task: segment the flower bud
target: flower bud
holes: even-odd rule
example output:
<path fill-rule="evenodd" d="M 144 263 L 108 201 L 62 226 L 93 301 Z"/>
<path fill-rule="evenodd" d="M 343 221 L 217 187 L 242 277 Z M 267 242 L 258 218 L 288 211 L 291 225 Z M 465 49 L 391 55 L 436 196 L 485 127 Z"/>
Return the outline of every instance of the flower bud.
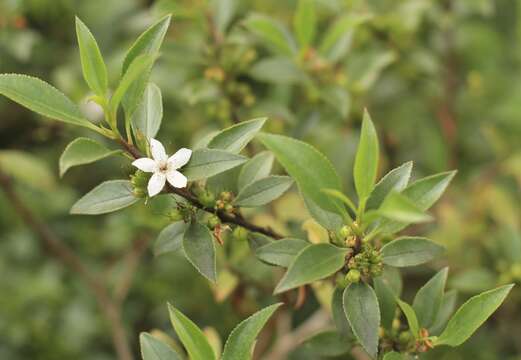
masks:
<path fill-rule="evenodd" d="M 248 232 L 245 228 L 238 226 L 234 229 L 233 233 L 233 237 L 237 240 L 242 241 L 247 241 L 248 233 Z"/>
<path fill-rule="evenodd" d="M 207 224 L 210 229 L 214 229 L 216 226 L 220 224 L 220 220 L 218 216 L 214 215 L 211 215 L 208 220 Z"/>
<path fill-rule="evenodd" d="M 345 278 L 349 283 L 357 283 L 360 281 L 361 275 L 359 271 L 355 269 L 351 269 L 347 274 Z"/>
<path fill-rule="evenodd" d="M 340 229 L 339 234 L 340 236 L 345 239 L 346 238 L 350 235 L 351 235 L 351 228 L 346 225 L 345 225 Z"/>

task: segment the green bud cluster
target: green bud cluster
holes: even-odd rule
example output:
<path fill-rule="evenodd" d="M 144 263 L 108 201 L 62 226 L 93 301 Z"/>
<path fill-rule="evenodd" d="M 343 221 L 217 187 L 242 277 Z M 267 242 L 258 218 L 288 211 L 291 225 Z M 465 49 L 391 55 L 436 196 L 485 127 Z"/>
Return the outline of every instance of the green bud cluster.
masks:
<path fill-rule="evenodd" d="M 383 266 L 381 255 L 379 251 L 375 249 L 372 245 L 368 244 L 363 244 L 360 252 L 354 256 L 350 258 L 348 262 L 348 266 L 350 270 L 357 270 L 362 276 L 369 277 L 376 277 L 381 275 Z"/>
<path fill-rule="evenodd" d="M 207 221 L 207 225 L 209 228 L 213 230 L 214 229 L 219 225 L 221 224 L 220 218 L 217 216 L 212 214 L 208 219 Z"/>
<path fill-rule="evenodd" d="M 238 226 L 233 230 L 233 237 L 235 240 L 242 241 L 247 241 L 248 236 L 248 232 L 245 228 Z"/>
<path fill-rule="evenodd" d="M 231 202 L 232 202 L 233 198 L 233 194 L 232 193 L 228 191 L 224 191 L 219 194 L 219 198 L 218 199 L 215 203 L 215 208 L 218 210 L 224 210 L 225 212 L 232 213 L 234 212 L 234 208 Z"/>
<path fill-rule="evenodd" d="M 196 183 L 192 185 L 191 190 L 193 194 L 197 197 L 198 201 L 206 207 L 214 207 L 215 205 L 215 198 L 214 194 L 204 187 L 204 185 L 200 183 Z"/>
<path fill-rule="evenodd" d="M 151 175 L 140 170 L 137 170 L 134 174 L 130 176 L 130 180 L 133 188 L 133 192 L 134 196 L 141 198 L 142 198 L 146 197 L 147 193 L 147 185 Z"/>

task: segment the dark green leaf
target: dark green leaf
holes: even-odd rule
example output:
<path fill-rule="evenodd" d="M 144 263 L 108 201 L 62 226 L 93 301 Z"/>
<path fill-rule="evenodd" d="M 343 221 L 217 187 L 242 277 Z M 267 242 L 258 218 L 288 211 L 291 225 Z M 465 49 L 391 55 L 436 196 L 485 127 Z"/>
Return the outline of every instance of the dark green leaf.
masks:
<path fill-rule="evenodd" d="M 261 330 L 272 315 L 283 303 L 279 303 L 270 306 L 259 311 L 243 321 L 233 330 L 225 344 L 222 360 L 250 360 L 253 346 L 256 338 Z"/>
<path fill-rule="evenodd" d="M 83 214 L 94 215 L 107 213 L 122 209 L 131 205 L 140 200 L 133 195 L 133 189 L 130 181 L 124 180 L 111 180 L 102 183 L 86 194 L 75 203 L 70 210 L 71 214 Z"/>
<path fill-rule="evenodd" d="M 444 248 L 428 239 L 419 237 L 401 237 L 383 246 L 381 250 L 382 256 L 382 260 L 385 264 L 398 267 L 416 266 L 430 261 L 439 256 L 444 252 Z"/>
<path fill-rule="evenodd" d="M 310 245 L 310 243 L 304 240 L 290 238 L 286 238 L 269 243 L 256 249 L 255 254 L 259 259 L 267 263 L 284 267 L 288 267 L 294 259 L 296 255 L 306 247 Z"/>
<path fill-rule="evenodd" d="M 430 334 L 435 335 L 440 334 L 442 330 L 446 327 L 446 325 L 456 308 L 457 296 L 457 290 L 450 290 L 444 294 L 440 308 L 436 319 L 433 325 L 428 329 Z"/>
<path fill-rule="evenodd" d="M 419 337 L 419 325 L 418 321 L 417 316 L 413 308 L 408 304 L 401 300 L 397 298 L 396 300 L 398 304 L 405 316 L 407 320 L 409 327 L 410 330 L 416 339 Z"/>
<path fill-rule="evenodd" d="M 334 291 L 332 297 L 331 305 L 332 317 L 336 328 L 339 333 L 348 341 L 354 339 L 354 335 L 352 331 L 349 323 L 346 316 L 343 305 L 343 295 L 344 289 L 337 287 Z"/>
<path fill-rule="evenodd" d="M 182 243 L 185 254 L 187 258 L 202 275 L 212 282 L 216 282 L 216 254 L 214 240 L 212 234 L 206 226 L 197 222 L 192 222 L 186 229 L 184 234 Z"/>
<path fill-rule="evenodd" d="M 419 324 L 424 328 L 429 328 L 437 318 L 441 306 L 448 272 L 448 268 L 446 267 L 433 276 L 425 285 L 420 288 L 415 297 L 413 303 L 413 307 L 418 318 Z"/>
<path fill-rule="evenodd" d="M 183 221 L 179 221 L 171 224 L 164 228 L 159 234 L 154 244 L 153 251 L 155 256 L 170 252 L 174 252 L 182 248 L 183 237 L 187 226 Z"/>
<path fill-rule="evenodd" d="M 327 330 L 318 333 L 305 340 L 302 345 L 305 351 L 319 357 L 325 356 L 326 357 L 330 357 L 339 356 L 345 354 L 351 350 L 351 343 L 348 341 L 340 334 L 336 331 L 332 330 Z"/>
<path fill-rule="evenodd" d="M 380 324 L 380 315 L 379 306 L 375 292 L 370 286 L 363 282 L 350 284 L 345 290 L 343 296 L 343 302 L 344 310 L 352 330 L 357 339 L 364 349 L 372 358 L 376 358 L 378 351 L 378 331 Z"/>
<path fill-rule="evenodd" d="M 213 176 L 240 165 L 248 159 L 240 155 L 234 154 L 226 151 L 213 149 L 198 149 L 193 152 L 190 161 L 182 170 L 182 172 L 190 181 L 204 179 Z"/>
<path fill-rule="evenodd" d="M 234 200 L 235 205 L 243 207 L 255 207 L 267 204 L 279 197 L 290 188 L 294 180 L 287 176 L 277 176 L 273 175 L 268 177 L 258 180 L 248 185 L 243 189 L 242 189 Z"/>
<path fill-rule="evenodd" d="M 350 250 L 323 243 L 321 244 L 313 244 L 306 247 L 300 252 L 297 255 L 284 276 L 280 281 L 275 289 L 274 293 L 277 294 L 324 278 L 333 274 L 345 265 L 345 255 Z"/>
<path fill-rule="evenodd" d="M 207 148 L 224 150 L 233 153 L 237 154 L 246 146 L 262 127 L 267 119 L 265 118 L 258 118 L 239 123 L 223 130 L 215 135 L 210 141 Z"/>

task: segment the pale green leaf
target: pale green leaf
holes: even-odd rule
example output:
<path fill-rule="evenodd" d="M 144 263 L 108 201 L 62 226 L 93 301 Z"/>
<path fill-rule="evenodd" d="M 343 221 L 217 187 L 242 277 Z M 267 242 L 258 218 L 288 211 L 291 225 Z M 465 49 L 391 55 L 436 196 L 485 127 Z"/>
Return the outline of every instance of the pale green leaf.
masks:
<path fill-rule="evenodd" d="M 401 237 L 383 246 L 381 250 L 382 260 L 385 264 L 398 267 L 416 266 L 430 261 L 439 256 L 444 252 L 444 248 L 428 239 L 419 237 Z"/>
<path fill-rule="evenodd" d="M 472 297 L 459 308 L 455 314 L 449 321 L 445 329 L 434 344 L 441 345 L 456 346 L 460 345 L 468 339 L 495 311 L 502 303 L 514 285 L 510 284 L 493 289 Z"/>
<path fill-rule="evenodd" d="M 217 359 L 213 350 L 202 331 L 191 320 L 170 304 L 168 304 L 170 319 L 173 326 L 180 340 L 188 353 L 190 360 L 214 360 Z"/>
<path fill-rule="evenodd" d="M 242 189 L 234 200 L 235 205 L 243 207 L 255 207 L 267 204 L 279 197 L 290 188 L 293 183 L 293 179 L 286 176 L 277 176 L 274 175 L 258 180 L 248 185 L 243 189 Z"/>
<path fill-rule="evenodd" d="M 283 303 L 279 303 L 267 307 L 257 312 L 248 318 L 244 320 L 236 327 L 233 330 L 226 342 L 221 360 L 251 360 L 252 356 L 251 355 L 256 338 L 266 323 L 273 314 Z"/>
<path fill-rule="evenodd" d="M 170 346 L 148 333 L 143 332 L 139 335 L 141 355 L 143 360 L 180 360 L 182 359 Z"/>
<path fill-rule="evenodd" d="M 291 59 L 281 56 L 264 58 L 255 63 L 249 70 L 249 75 L 256 80 L 268 83 L 277 84 L 296 84 L 306 80 L 306 74 L 300 70 Z"/>
<path fill-rule="evenodd" d="M 296 255 L 306 247 L 311 244 L 305 240 L 289 238 L 286 238 L 269 243 L 260 247 L 255 250 L 255 255 L 261 260 L 267 263 L 284 267 L 288 267 L 293 261 Z"/>
<path fill-rule="evenodd" d="M 322 279 L 335 273 L 345 265 L 345 257 L 349 250 L 344 248 L 339 248 L 330 244 L 323 243 L 309 245 L 299 252 L 285 274 L 276 287 L 274 293 L 276 294 Z"/>
<path fill-rule="evenodd" d="M 298 3 L 296 13 L 293 20 L 293 25 L 295 33 L 300 45 L 303 47 L 307 46 L 313 43 L 315 37 L 316 31 L 317 22 L 316 17 L 314 0 L 299 0 Z"/>
<path fill-rule="evenodd" d="M 180 250 L 182 247 L 183 238 L 187 225 L 182 221 L 178 221 L 167 226 L 160 232 L 154 244 L 153 248 L 153 252 L 155 256 L 170 252 L 174 252 Z"/>
<path fill-rule="evenodd" d="M 242 156 L 225 151 L 214 149 L 199 149 L 194 151 L 193 152 L 191 158 L 187 165 L 180 171 L 191 181 L 203 179 L 213 176 L 240 165 L 248 159 Z"/>
<path fill-rule="evenodd" d="M 378 209 L 389 193 L 393 191 L 400 192 L 405 189 L 409 181 L 413 164 L 412 162 L 408 162 L 392 170 L 383 177 L 375 186 L 367 202 L 366 207 L 368 209 Z"/>
<path fill-rule="evenodd" d="M 424 328 L 429 328 L 434 323 L 438 316 L 442 301 L 449 268 L 446 267 L 433 276 L 427 283 L 420 288 L 415 297 L 412 305 L 418 318 L 419 325 Z"/>
<path fill-rule="evenodd" d="M 107 69 L 95 38 L 85 24 L 76 16 L 76 33 L 80 52 L 80 56 L 83 73 L 85 80 L 92 91 L 96 94 L 102 97 L 106 96 L 108 86 Z"/>
<path fill-rule="evenodd" d="M 384 360 L 403 360 L 404 358 L 400 353 L 392 351 L 386 354 L 385 355 L 383 359 Z"/>
<path fill-rule="evenodd" d="M 221 34 L 225 33 L 228 27 L 236 12 L 237 8 L 237 0 L 213 0 L 212 4 L 214 9 L 214 14 L 215 24 L 217 29 Z"/>
<path fill-rule="evenodd" d="M 457 290 L 450 290 L 444 294 L 440 308 L 437 317 L 435 321 L 428 330 L 430 334 L 435 335 L 439 335 L 445 327 L 456 308 L 457 296 Z"/>
<path fill-rule="evenodd" d="M 209 280 L 215 283 L 217 275 L 216 264 L 216 253 L 214 239 L 209 229 L 204 225 L 197 222 L 192 222 L 186 229 L 183 238 L 182 244 L 186 257 L 199 272 Z"/>
<path fill-rule="evenodd" d="M 416 223 L 427 222 L 432 220 L 433 217 L 423 211 L 404 195 L 393 190 L 385 199 L 377 212 L 379 214 L 388 219 L 405 223 Z"/>
<path fill-rule="evenodd" d="M 120 150 L 111 150 L 93 139 L 81 137 L 76 139 L 69 143 L 61 155 L 59 161 L 60 176 L 64 175 L 69 168 L 76 166 L 89 164 L 116 154 L 122 153 Z"/>
<path fill-rule="evenodd" d="M 207 148 L 224 150 L 233 153 L 239 153 L 252 139 L 262 127 L 267 119 L 265 118 L 257 118 L 236 124 L 217 133 L 210 141 Z"/>
<path fill-rule="evenodd" d="M 329 27 L 321 41 L 319 48 L 319 52 L 330 60 L 335 61 L 339 59 L 344 53 L 352 35 L 353 30 L 359 25 L 370 19 L 370 16 L 366 14 L 351 14 L 342 16 Z"/>
<path fill-rule="evenodd" d="M 353 172 L 355 187 L 360 200 L 361 201 L 365 201 L 372 191 L 373 189 L 377 173 L 378 166 L 379 148 L 377 134 L 368 112 L 365 110 L 362 125 L 360 139 L 355 159 Z"/>
<path fill-rule="evenodd" d="M 397 298 L 396 300 L 400 308 L 404 314 L 406 318 L 411 332 L 415 338 L 419 338 L 419 325 L 418 321 L 417 316 L 414 310 L 410 305 L 403 301 Z"/>
<path fill-rule="evenodd" d="M 281 24 L 267 16 L 256 14 L 252 14 L 245 21 L 246 27 L 254 34 L 261 39 L 263 43 L 273 51 L 280 54 L 291 56 L 295 54 L 296 48 L 294 41 L 285 27 Z"/>
<path fill-rule="evenodd" d="M 380 324 L 380 314 L 378 301 L 374 290 L 364 282 L 350 284 L 344 291 L 343 296 L 343 302 L 344 310 L 352 330 L 357 339 L 364 349 L 372 358 L 376 358 L 378 351 L 378 331 Z"/>
<path fill-rule="evenodd" d="M 129 206 L 139 201 L 139 198 L 135 197 L 133 193 L 133 189 L 130 181 L 124 180 L 110 180 L 102 183 L 86 194 L 75 203 L 70 210 L 71 214 L 83 214 L 94 215 L 112 212 Z"/>
<path fill-rule="evenodd" d="M 256 155 L 245 163 L 242 167 L 238 179 L 238 187 L 240 191 L 246 186 L 256 181 L 266 177 L 270 174 L 272 167 L 274 158 L 273 154 L 267 151 L 265 151 Z"/>
<path fill-rule="evenodd" d="M 153 83 L 149 82 L 143 94 L 143 98 L 138 106 L 132 116 L 132 124 L 135 132 L 136 132 L 146 139 L 154 138 L 159 130 L 163 115 L 163 108 L 161 92 L 158 86 Z"/>
<path fill-rule="evenodd" d="M 0 94 L 39 114 L 52 119 L 62 121 L 74 125 L 82 126 L 92 129 L 97 127 L 83 117 L 78 107 L 61 92 L 47 83 L 39 79 L 25 75 L 11 74 L 0 74 Z"/>

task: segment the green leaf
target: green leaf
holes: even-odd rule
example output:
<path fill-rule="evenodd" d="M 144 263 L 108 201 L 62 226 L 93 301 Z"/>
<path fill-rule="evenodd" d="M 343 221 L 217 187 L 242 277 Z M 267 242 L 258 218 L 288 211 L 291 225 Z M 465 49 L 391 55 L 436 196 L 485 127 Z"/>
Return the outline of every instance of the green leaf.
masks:
<path fill-rule="evenodd" d="M 348 91 L 343 86 L 337 85 L 332 85 L 321 89 L 320 94 L 321 99 L 338 112 L 338 113 L 342 118 L 346 118 L 349 114 L 351 105 L 351 97 Z"/>
<path fill-rule="evenodd" d="M 385 355 L 383 359 L 384 360 L 403 360 L 404 358 L 400 353 L 392 351 L 386 354 Z"/>
<path fill-rule="evenodd" d="M 76 33 L 80 52 L 80 56 L 83 73 L 85 80 L 92 91 L 96 94 L 102 97 L 106 95 L 108 87 L 107 73 L 107 69 L 95 38 L 85 24 L 76 16 Z"/>
<path fill-rule="evenodd" d="M 395 317 L 396 303 L 396 298 L 399 294 L 396 294 L 383 276 L 373 278 L 373 284 L 375 292 L 376 293 L 380 309 L 381 317 L 381 325 L 386 329 L 390 330 L 392 326 L 392 323 Z"/>
<path fill-rule="evenodd" d="M 94 215 L 107 213 L 122 209 L 135 203 L 140 200 L 133 195 L 133 189 L 130 181 L 124 180 L 110 180 L 102 183 L 86 194 L 75 203 L 70 210 L 71 214 L 81 214 Z"/>
<path fill-rule="evenodd" d="M 380 207 L 387 195 L 393 191 L 400 192 L 407 186 L 411 174 L 413 163 L 411 162 L 407 162 L 389 172 L 376 184 L 367 202 L 366 209 L 376 209 Z"/>
<path fill-rule="evenodd" d="M 373 189 L 377 173 L 378 166 L 379 148 L 377 134 L 367 109 L 364 114 L 361 131 L 360 139 L 355 159 L 353 172 L 355 187 L 360 200 L 358 201 L 365 201 L 372 191 Z"/>
<path fill-rule="evenodd" d="M 331 307 L 332 317 L 336 328 L 339 333 L 347 340 L 354 339 L 354 335 L 352 331 L 349 323 L 346 316 L 343 305 L 343 293 L 344 289 L 337 287 L 334 291 L 332 296 Z"/>
<path fill-rule="evenodd" d="M 400 308 L 404 314 L 407 320 L 409 327 L 410 330 L 416 339 L 419 337 L 419 325 L 417 317 L 415 312 L 413 308 L 408 304 L 401 300 L 397 298 L 396 300 Z"/>
<path fill-rule="evenodd" d="M 341 184 L 337 174 L 332 165 L 326 157 L 310 145 L 292 138 L 279 135 L 262 133 L 257 136 L 267 148 L 272 151 L 277 159 L 285 169 L 289 175 L 295 179 L 302 194 L 311 200 L 319 207 L 327 211 L 334 213 L 339 213 L 338 207 L 343 205 L 339 201 L 324 196 L 321 190 L 327 188 L 341 191 Z"/>
<path fill-rule="evenodd" d="M 337 230 L 341 228 L 344 225 L 343 218 L 336 213 L 325 210 L 317 205 L 314 201 L 300 191 L 307 209 L 310 214 L 315 221 L 326 229 Z"/>
<path fill-rule="evenodd" d="M 288 267 L 293 261 L 296 255 L 306 247 L 311 244 L 305 240 L 289 238 L 286 238 L 269 243 L 260 247 L 255 250 L 255 255 L 261 260 L 267 263 L 283 267 Z"/>
<path fill-rule="evenodd" d="M 432 220 L 432 216 L 424 212 L 404 195 L 394 191 L 392 191 L 386 198 L 378 210 L 377 213 L 391 220 L 398 221 L 404 223 L 418 223 L 430 221 Z"/>
<path fill-rule="evenodd" d="M 304 341 L 302 347 L 306 353 L 309 353 L 318 357 L 330 357 L 341 356 L 351 350 L 351 343 L 344 338 L 341 334 L 333 330 L 325 330 L 314 335 Z"/>
<path fill-rule="evenodd" d="M 191 181 L 203 179 L 213 176 L 240 165 L 248 159 L 240 155 L 234 154 L 226 151 L 213 149 L 198 149 L 193 152 L 191 158 L 187 165 L 182 169 L 182 173 Z"/>
<path fill-rule="evenodd" d="M 130 48 L 125 57 L 122 68 L 122 75 L 126 73 L 131 65 L 138 56 L 145 54 L 154 54 L 158 52 L 160 48 L 171 21 L 171 15 L 166 15 L 142 33 Z"/>
<path fill-rule="evenodd" d="M 416 266 L 430 261 L 439 256 L 444 252 L 444 248 L 428 239 L 420 237 L 401 237 L 383 246 L 381 250 L 382 260 L 385 264 L 398 267 Z"/>
<path fill-rule="evenodd" d="M 448 268 L 446 267 L 433 276 L 425 285 L 420 288 L 415 297 L 413 303 L 413 307 L 422 328 L 429 328 L 434 323 L 438 316 L 442 301 L 446 282 L 448 273 Z"/>
<path fill-rule="evenodd" d="M 69 143 L 61 155 L 59 160 L 60 178 L 64 175 L 68 169 L 75 166 L 89 164 L 113 155 L 121 153 L 121 150 L 111 150 L 96 141 L 89 138 L 80 137 Z"/>
<path fill-rule="evenodd" d="M 214 241 L 212 234 L 206 226 L 197 222 L 192 222 L 187 228 L 184 234 L 182 244 L 186 257 L 199 272 L 209 280 L 215 283 L 216 281 L 216 253 Z"/>
<path fill-rule="evenodd" d="M 290 56 L 293 56 L 296 52 L 296 47 L 292 38 L 284 26 L 271 18 L 263 15 L 253 14 L 248 17 L 245 21 L 245 25 L 250 31 L 261 39 L 267 47 L 268 47 L 273 51 L 279 54 Z"/>
<path fill-rule="evenodd" d="M 214 12 L 214 19 L 217 30 L 222 34 L 224 34 L 235 14 L 237 7 L 237 0 L 214 0 L 212 5 L 214 9 L 213 14 Z"/>
<path fill-rule="evenodd" d="M 109 106 L 112 112 L 116 112 L 120 103 L 134 82 L 138 81 L 143 74 L 147 74 L 157 57 L 157 54 L 145 54 L 137 57 L 135 59 L 130 65 L 127 71 L 123 75 L 118 86 L 110 99 Z M 138 103 L 139 105 L 141 94 L 134 93 L 132 94 L 133 98 L 131 99 L 137 108 Z M 129 116 L 132 114 L 128 112 L 127 115 Z M 144 92 L 144 85 L 143 90 Z"/>
<path fill-rule="evenodd" d="M 255 207 L 265 205 L 276 199 L 289 189 L 293 183 L 293 179 L 287 176 L 277 176 L 273 175 L 256 181 L 242 189 L 234 200 L 235 205 L 243 207 Z"/>
<path fill-rule="evenodd" d="M 170 346 L 146 332 L 142 332 L 139 337 L 140 342 L 141 354 L 143 360 L 181 360 L 181 358 Z"/>
<path fill-rule="evenodd" d="M 15 150 L 0 150 L 0 170 L 17 181 L 37 190 L 50 190 L 54 189 L 56 184 L 54 176 L 47 165 L 40 159 L 28 153 Z"/>
<path fill-rule="evenodd" d="M 344 311 L 355 336 L 364 349 L 372 358 L 376 358 L 378 351 L 378 331 L 380 324 L 380 314 L 379 307 L 376 295 L 373 289 L 364 282 L 350 284 L 344 291 L 343 296 L 343 301 Z"/>
<path fill-rule="evenodd" d="M 444 294 L 440 308 L 437 317 L 435 321 L 428 330 L 430 334 L 435 335 L 440 334 L 442 330 L 446 327 L 446 325 L 456 308 L 457 296 L 457 290 L 450 290 Z"/>
<path fill-rule="evenodd" d="M 293 24 L 295 33 L 300 45 L 303 47 L 305 47 L 313 43 L 315 37 L 316 31 L 316 17 L 314 0 L 299 0 Z"/>
<path fill-rule="evenodd" d="M 39 79 L 25 75 L 11 74 L 0 74 L 0 94 L 39 114 L 52 119 L 62 121 L 74 125 L 81 126 L 92 129 L 97 129 L 97 127 L 84 118 L 78 107 L 61 92 L 47 83 Z"/>
<path fill-rule="evenodd" d="M 210 141 L 207 148 L 229 151 L 228 152 L 237 154 L 247 145 L 262 127 L 267 119 L 265 118 L 258 118 L 239 123 L 225 129 L 215 135 Z"/>
<path fill-rule="evenodd" d="M 159 234 L 154 244 L 153 248 L 153 252 L 155 256 L 170 252 L 174 252 L 182 248 L 183 237 L 187 226 L 183 221 L 179 221 L 171 224 L 165 227 Z"/>
<path fill-rule="evenodd" d="M 278 303 L 267 307 L 257 312 L 248 318 L 244 320 L 233 330 L 225 344 L 222 360 L 250 360 L 253 346 L 257 336 L 266 323 L 273 314 L 283 303 Z"/>
<path fill-rule="evenodd" d="M 283 292 L 327 277 L 335 273 L 345 265 L 345 257 L 349 250 L 337 247 L 326 243 L 320 244 L 313 244 L 306 247 L 300 252 L 297 255 L 289 267 L 286 273 L 275 288 L 274 294 L 278 294 Z"/>
<path fill-rule="evenodd" d="M 436 346 L 441 345 L 446 345 L 454 347 L 459 345 L 466 341 L 492 314 L 501 304 L 505 299 L 514 285 L 510 284 L 482 293 L 471 298 L 461 306 L 455 314 L 449 321 L 447 326 L 435 343 Z"/>
<path fill-rule="evenodd" d="M 188 353 L 190 360 L 215 360 L 216 358 L 215 354 L 202 331 L 191 320 L 170 304 L 168 304 L 170 319 L 173 326 L 180 340 Z"/>
<path fill-rule="evenodd" d="M 248 243 L 250 248 L 252 252 L 256 252 L 258 248 L 274 242 L 276 241 L 272 238 L 267 236 L 260 233 L 253 232 L 249 232 L 248 235 Z"/>
<path fill-rule="evenodd" d="M 296 65 L 291 59 L 281 56 L 275 56 L 273 57 L 263 58 L 254 64 L 249 70 L 249 75 L 256 80 L 274 84 L 284 84 L 282 85 L 296 84 L 302 82 L 306 79 L 306 74 L 300 69 Z"/>
<path fill-rule="evenodd" d="M 239 175 L 238 182 L 238 186 L 239 190 L 244 189 L 248 185 L 256 181 L 266 177 L 270 174 L 272 167 L 274 158 L 273 154 L 267 151 L 265 151 L 256 155 L 245 163 L 242 167 Z"/>
<path fill-rule="evenodd" d="M 146 139 L 154 138 L 156 135 L 160 127 L 163 115 L 163 109 L 161 91 L 158 86 L 153 83 L 149 82 L 144 92 L 142 101 L 140 103 L 133 114 L 132 119 L 132 124 L 135 131 Z"/>
<path fill-rule="evenodd" d="M 365 14 L 350 14 L 342 17 L 330 26 L 322 39 L 319 49 L 320 53 L 331 61 L 336 61 L 343 56 L 348 46 L 354 29 L 359 25 L 370 19 L 370 16 Z"/>

